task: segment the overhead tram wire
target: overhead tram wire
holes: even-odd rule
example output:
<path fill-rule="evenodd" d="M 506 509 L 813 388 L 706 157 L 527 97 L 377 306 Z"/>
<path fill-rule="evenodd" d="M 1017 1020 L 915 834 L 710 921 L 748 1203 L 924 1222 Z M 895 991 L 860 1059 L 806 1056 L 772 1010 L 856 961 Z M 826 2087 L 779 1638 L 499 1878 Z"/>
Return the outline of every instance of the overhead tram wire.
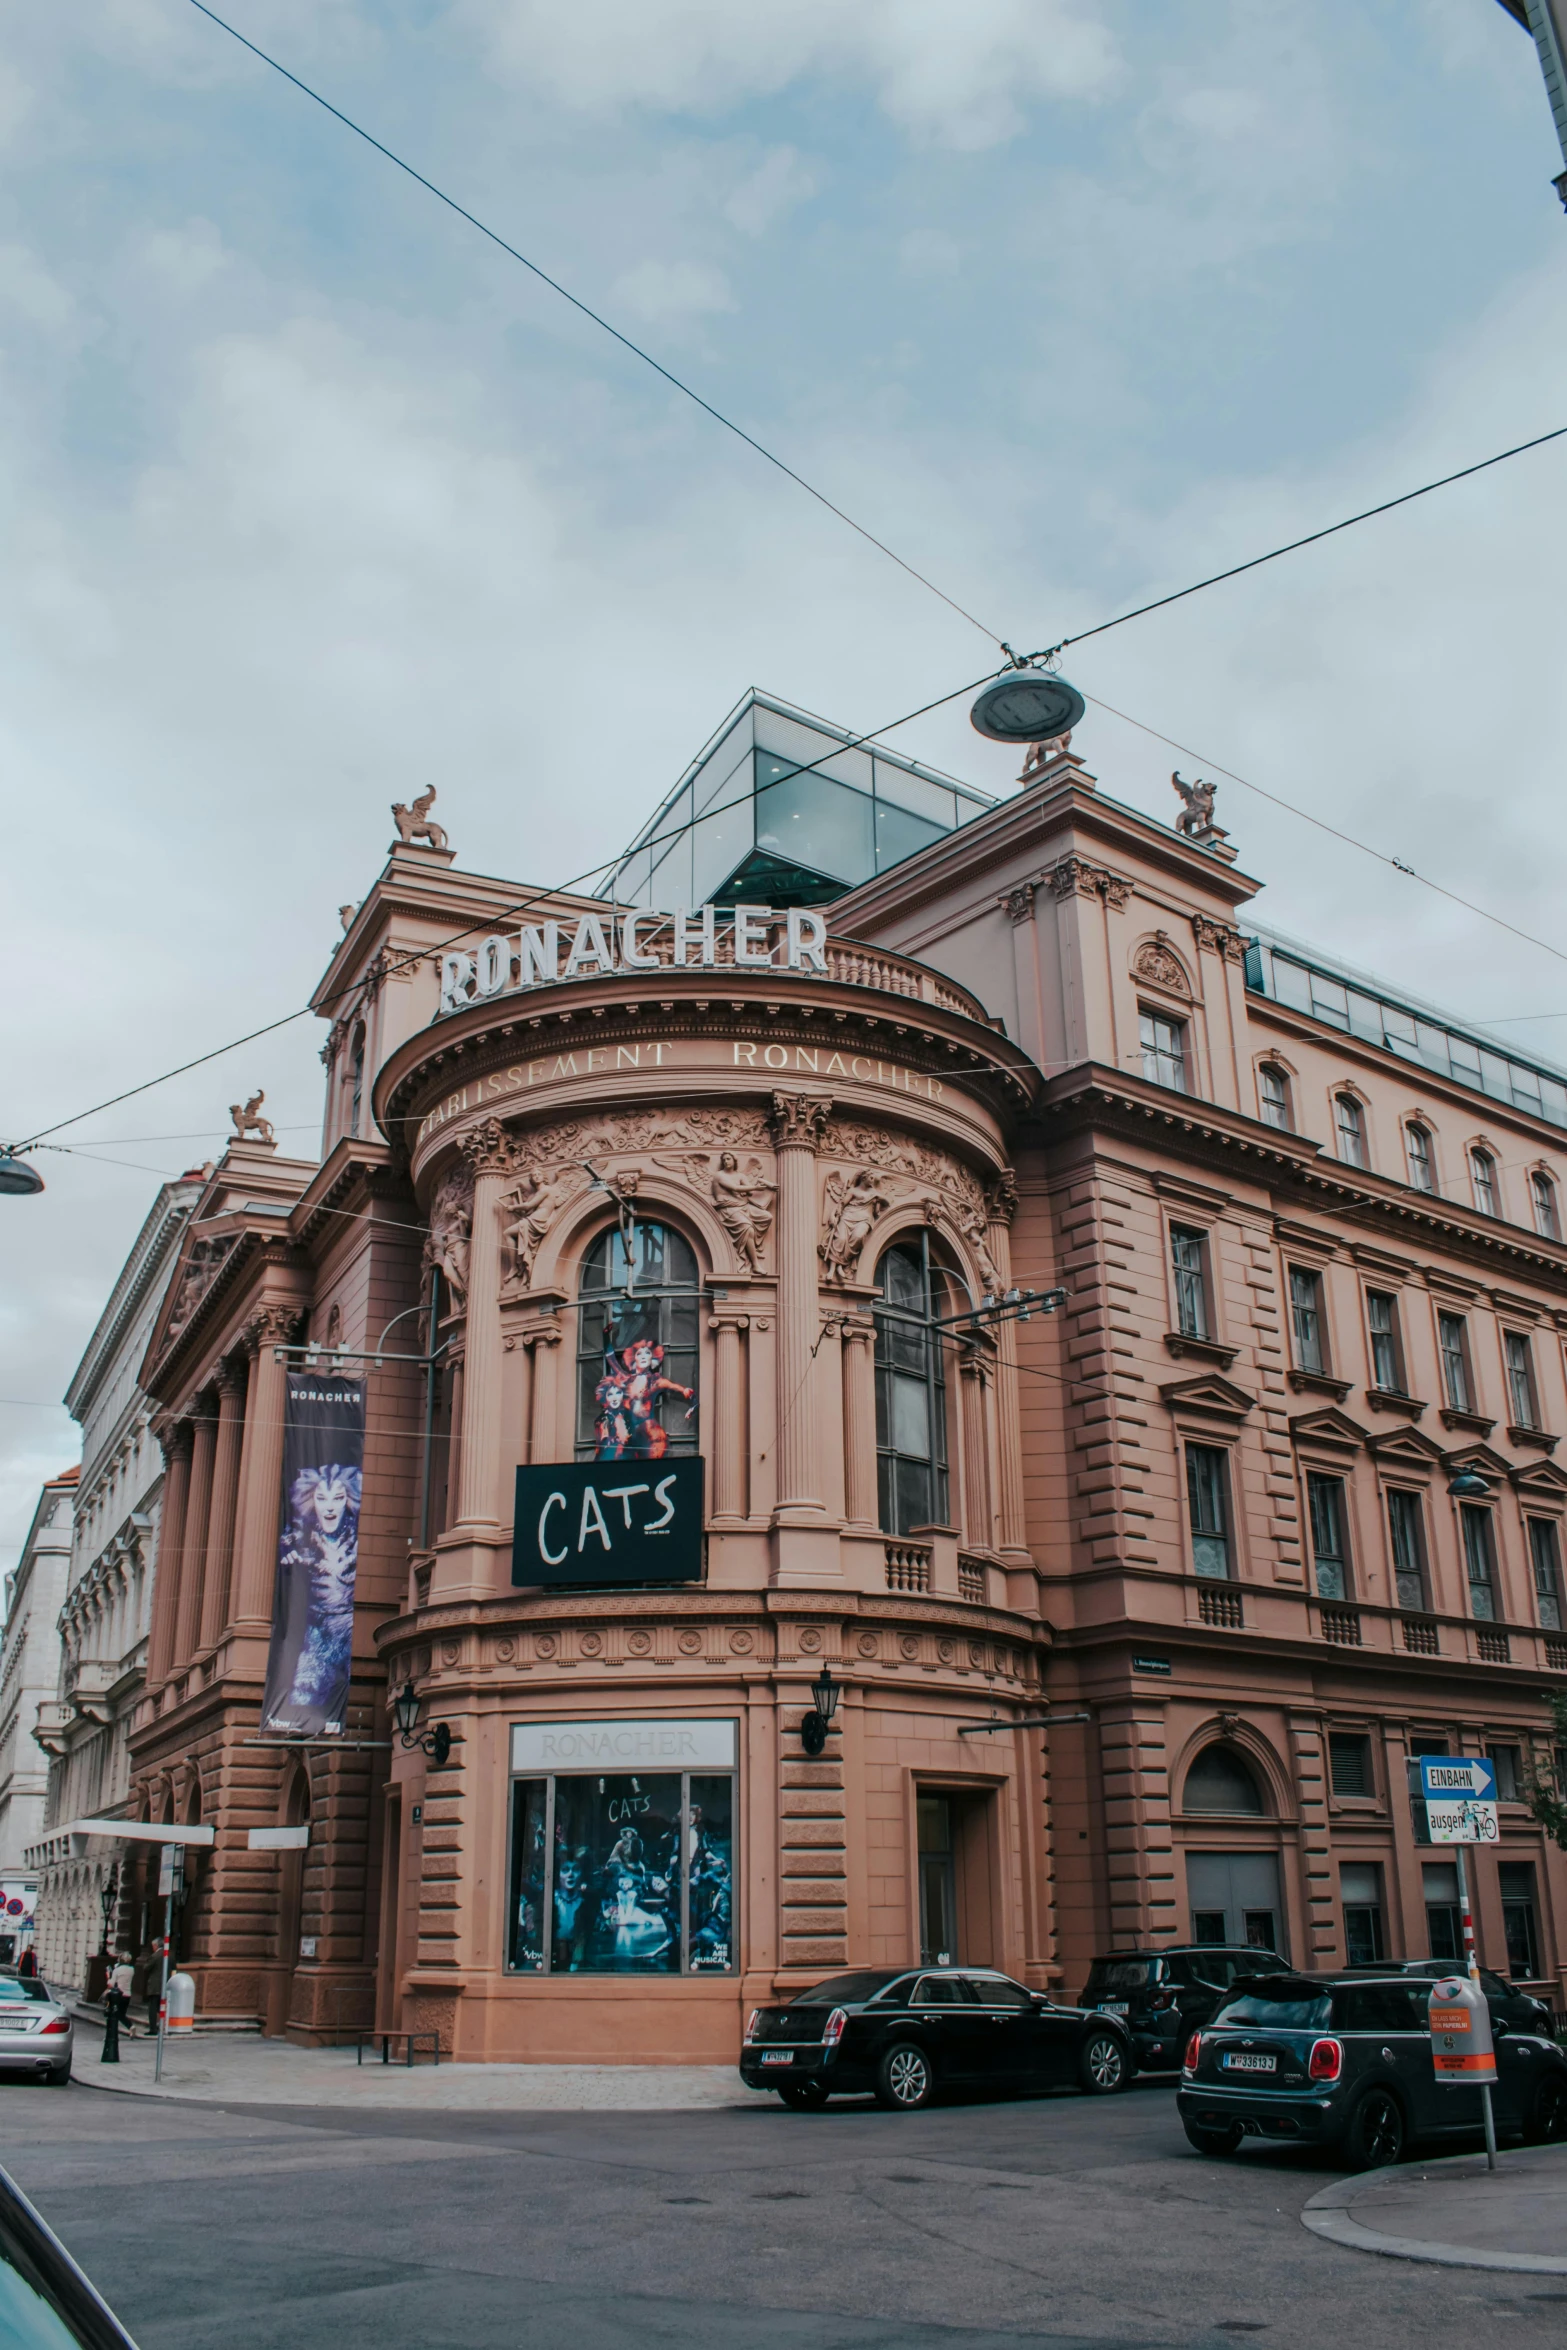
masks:
<path fill-rule="evenodd" d="M 999 635 L 785 461 L 491 227 L 201 0 L 191 0 L 192 6 L 516 262 L 744 444 L 993 643 L 1001 646 Z"/>

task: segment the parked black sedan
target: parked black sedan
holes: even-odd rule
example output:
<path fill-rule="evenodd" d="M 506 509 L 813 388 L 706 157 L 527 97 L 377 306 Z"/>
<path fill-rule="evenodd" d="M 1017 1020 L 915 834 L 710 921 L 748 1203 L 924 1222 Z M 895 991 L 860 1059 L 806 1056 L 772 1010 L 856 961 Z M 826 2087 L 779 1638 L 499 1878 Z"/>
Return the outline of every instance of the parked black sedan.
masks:
<path fill-rule="evenodd" d="M 1207 2028 L 1191 2035 L 1176 2103 L 1190 2144 L 1206 2155 L 1233 2155 L 1247 2135 L 1330 2147 L 1347 2168 L 1362 2169 L 1397 2163 L 1410 2142 L 1472 2135 L 1483 2126 L 1480 2090 L 1436 2079 L 1428 2023 L 1429 1986 L 1421 1979 L 1340 1975 L 1276 1975 L 1246 1981 Z M 1553 2039 L 1494 2024 L 1497 2076 L 1492 2098 L 1498 2131 L 1535 2143 L 1567 2139 L 1567 2057 Z"/>
<path fill-rule="evenodd" d="M 1125 2087 L 1136 2069 L 1129 2037 L 1121 2020 L 1060 2005 L 989 1968 L 928 1968 L 862 1971 L 831 1977 L 785 2003 L 753 2010 L 747 2026 L 739 2071 L 748 2087 L 773 2090 L 796 2109 L 820 2108 L 832 2094 L 873 2093 L 882 2106 L 903 2112 L 926 2106 L 944 2088 L 1008 2089 L 1030 2094 L 1073 2085 L 1088 2094 L 1109 2094 Z"/>
<path fill-rule="evenodd" d="M 1279 1953 L 1250 1946 L 1195 1944 L 1153 1951 L 1123 1950 L 1094 1958 L 1078 2005 L 1120 2018 L 1128 2031 L 1139 2071 L 1177 2070 L 1193 2029 L 1210 2022 L 1229 1995 L 1232 1983 L 1246 1975 L 1287 1971 L 1287 1962 Z"/>

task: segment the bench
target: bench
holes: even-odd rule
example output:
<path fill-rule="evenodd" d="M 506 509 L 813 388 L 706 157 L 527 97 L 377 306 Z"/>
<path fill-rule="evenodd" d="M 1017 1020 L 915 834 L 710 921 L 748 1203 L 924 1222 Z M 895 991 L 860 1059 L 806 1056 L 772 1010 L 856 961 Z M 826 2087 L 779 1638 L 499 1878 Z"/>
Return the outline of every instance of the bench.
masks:
<path fill-rule="evenodd" d="M 390 2043 L 398 2038 L 406 2043 L 405 2064 L 412 2069 L 417 2049 L 428 2048 L 436 2067 L 440 2061 L 440 2034 L 436 2030 L 421 2031 L 385 2030 L 359 2034 L 356 2039 L 356 2064 L 362 2066 L 365 2048 L 380 2043 L 382 2065 L 390 2063 Z"/>

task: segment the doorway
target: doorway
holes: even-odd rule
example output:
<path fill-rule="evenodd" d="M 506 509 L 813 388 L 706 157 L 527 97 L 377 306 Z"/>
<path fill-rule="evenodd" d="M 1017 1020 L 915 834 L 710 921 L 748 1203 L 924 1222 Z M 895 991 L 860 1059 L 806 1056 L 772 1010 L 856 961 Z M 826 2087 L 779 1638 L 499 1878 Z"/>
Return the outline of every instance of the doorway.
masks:
<path fill-rule="evenodd" d="M 947 1796 L 920 1796 L 917 1800 L 917 1829 L 919 1885 L 920 1963 L 952 1965 L 958 1962 L 958 1940 L 953 1800 Z"/>
<path fill-rule="evenodd" d="M 1277 1855 L 1265 1853 L 1188 1853 L 1186 1862 L 1193 1943 L 1265 1949 L 1287 1956 Z"/>
<path fill-rule="evenodd" d="M 916 1789 L 916 1827 L 919 1947 L 921 1964 L 997 1965 L 1004 1941 L 999 1908 L 1002 1873 L 995 1842 L 997 1831 L 997 1796 L 995 1788 L 958 1790 Z"/>

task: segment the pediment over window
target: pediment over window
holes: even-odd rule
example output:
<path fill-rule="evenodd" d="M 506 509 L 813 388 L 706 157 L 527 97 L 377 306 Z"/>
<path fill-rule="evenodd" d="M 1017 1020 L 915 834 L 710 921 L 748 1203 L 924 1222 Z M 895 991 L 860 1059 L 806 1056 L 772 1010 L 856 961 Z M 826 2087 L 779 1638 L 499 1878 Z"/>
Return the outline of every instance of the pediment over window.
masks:
<path fill-rule="evenodd" d="M 1512 1464 L 1481 1441 L 1454 1448 L 1445 1454 L 1444 1463 L 1450 1472 L 1456 1473 L 1460 1469 L 1474 1471 L 1493 1481 L 1505 1480 L 1511 1474 Z"/>
<path fill-rule="evenodd" d="M 1253 1409 L 1256 1401 L 1254 1395 L 1227 1379 L 1216 1374 L 1163 1385 L 1160 1390 L 1161 1398 L 1175 1413 L 1191 1413 L 1230 1420 L 1240 1420 Z"/>
<path fill-rule="evenodd" d="M 1436 1444 L 1412 1427 L 1402 1427 L 1368 1439 L 1367 1449 L 1384 1469 L 1426 1476 L 1445 1466 L 1447 1457 Z"/>
<path fill-rule="evenodd" d="M 1508 1477 L 1515 1489 L 1527 1499 L 1532 1498 L 1541 1502 L 1560 1503 L 1567 1494 L 1567 1473 L 1549 1460 L 1519 1464 L 1508 1471 Z"/>
<path fill-rule="evenodd" d="M 1298 1444 L 1305 1443 L 1343 1452 L 1358 1450 L 1368 1443 L 1368 1431 L 1340 1410 L 1330 1407 L 1293 1416 L 1289 1423 L 1292 1440 Z"/>

